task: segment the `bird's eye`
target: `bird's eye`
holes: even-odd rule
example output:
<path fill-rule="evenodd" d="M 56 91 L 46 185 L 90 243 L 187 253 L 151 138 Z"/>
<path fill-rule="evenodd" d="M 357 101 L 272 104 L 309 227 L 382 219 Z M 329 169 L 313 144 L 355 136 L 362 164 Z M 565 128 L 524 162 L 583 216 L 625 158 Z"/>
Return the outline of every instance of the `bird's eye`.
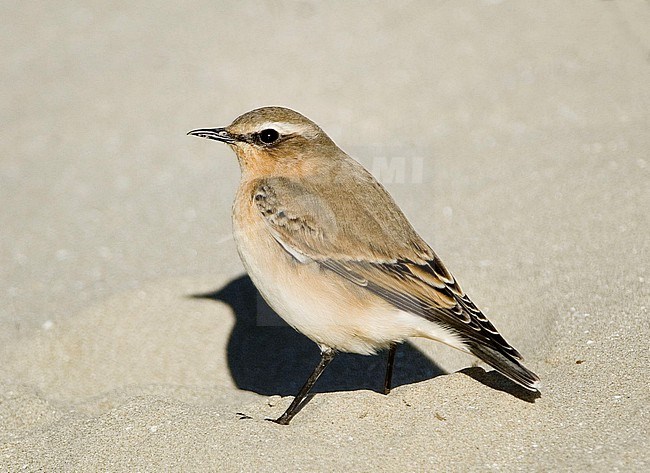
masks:
<path fill-rule="evenodd" d="M 265 129 L 263 130 L 259 133 L 259 137 L 260 141 L 266 144 L 270 144 L 276 141 L 279 137 L 280 136 L 278 132 L 274 129 L 268 128 L 270 129 Z"/>

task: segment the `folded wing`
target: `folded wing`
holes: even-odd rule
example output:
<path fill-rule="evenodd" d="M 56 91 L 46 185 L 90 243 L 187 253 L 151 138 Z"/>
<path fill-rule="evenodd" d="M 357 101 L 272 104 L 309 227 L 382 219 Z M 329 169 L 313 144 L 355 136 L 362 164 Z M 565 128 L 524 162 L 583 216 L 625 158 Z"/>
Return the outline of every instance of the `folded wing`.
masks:
<path fill-rule="evenodd" d="M 469 298 L 432 250 L 417 235 L 401 212 L 384 213 L 381 205 L 372 208 L 372 199 L 358 199 L 358 194 L 349 195 L 355 215 L 341 215 L 341 211 L 350 212 L 350 204 L 341 209 L 332 202 L 340 199 L 327 199 L 327 194 L 285 178 L 261 179 L 252 196 L 272 235 L 281 246 L 300 263 L 314 262 L 355 284 L 365 288 L 400 309 L 415 314 L 455 332 L 469 351 L 526 388 L 536 391 L 539 383 L 538 377 L 518 362 L 523 358 L 499 333 L 493 325 Z M 340 224 L 354 218 L 354 228 L 370 230 L 362 235 L 356 234 Z M 382 193 L 390 198 L 380 185 L 376 184 L 370 191 Z M 405 228 L 396 236 L 395 228 Z M 369 191 L 366 182 L 363 191 Z"/>

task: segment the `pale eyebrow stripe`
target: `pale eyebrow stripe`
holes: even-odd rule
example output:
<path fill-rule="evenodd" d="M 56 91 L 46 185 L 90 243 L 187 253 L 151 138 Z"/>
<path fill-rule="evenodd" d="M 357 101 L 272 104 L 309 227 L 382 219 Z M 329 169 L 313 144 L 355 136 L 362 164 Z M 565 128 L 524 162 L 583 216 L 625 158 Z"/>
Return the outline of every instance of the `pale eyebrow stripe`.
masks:
<path fill-rule="evenodd" d="M 258 127 L 260 131 L 268 128 L 272 128 L 276 130 L 281 134 L 287 135 L 290 134 L 297 134 L 305 136 L 309 136 L 313 137 L 317 134 L 316 130 L 312 127 L 308 125 L 304 125 L 285 122 L 265 122 Z"/>

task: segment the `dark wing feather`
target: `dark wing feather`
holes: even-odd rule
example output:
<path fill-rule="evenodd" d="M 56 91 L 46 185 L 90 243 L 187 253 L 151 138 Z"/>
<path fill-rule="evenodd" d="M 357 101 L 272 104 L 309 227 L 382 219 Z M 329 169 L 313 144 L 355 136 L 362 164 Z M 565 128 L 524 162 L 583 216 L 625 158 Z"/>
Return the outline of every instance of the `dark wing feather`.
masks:
<path fill-rule="evenodd" d="M 472 341 L 486 345 L 508 357 L 520 360 L 521 356 L 500 334 L 492 324 L 462 290 L 437 257 L 433 261 L 423 264 L 401 261 L 394 263 L 373 263 L 357 261 L 346 262 L 344 266 L 335 261 L 326 261 L 321 264 L 353 282 L 364 281 L 363 285 L 398 308 L 415 314 L 450 329 L 462 337 L 467 342 Z"/>

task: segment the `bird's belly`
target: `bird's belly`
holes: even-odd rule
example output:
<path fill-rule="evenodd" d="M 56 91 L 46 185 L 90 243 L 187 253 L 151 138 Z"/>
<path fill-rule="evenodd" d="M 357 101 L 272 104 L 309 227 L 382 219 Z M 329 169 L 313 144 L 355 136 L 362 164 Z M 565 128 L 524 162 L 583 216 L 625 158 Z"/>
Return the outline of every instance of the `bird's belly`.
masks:
<path fill-rule="evenodd" d="M 370 354 L 387 347 L 392 343 L 401 341 L 408 337 L 421 335 L 420 326 L 427 322 L 417 316 L 403 312 L 366 290 L 319 266 L 316 262 L 300 263 L 282 248 L 269 232 L 264 223 L 250 213 L 248 218 L 241 212 L 235 212 L 233 219 L 234 236 L 241 259 L 254 284 L 272 309 L 290 325 L 321 346 L 354 353 Z"/>

